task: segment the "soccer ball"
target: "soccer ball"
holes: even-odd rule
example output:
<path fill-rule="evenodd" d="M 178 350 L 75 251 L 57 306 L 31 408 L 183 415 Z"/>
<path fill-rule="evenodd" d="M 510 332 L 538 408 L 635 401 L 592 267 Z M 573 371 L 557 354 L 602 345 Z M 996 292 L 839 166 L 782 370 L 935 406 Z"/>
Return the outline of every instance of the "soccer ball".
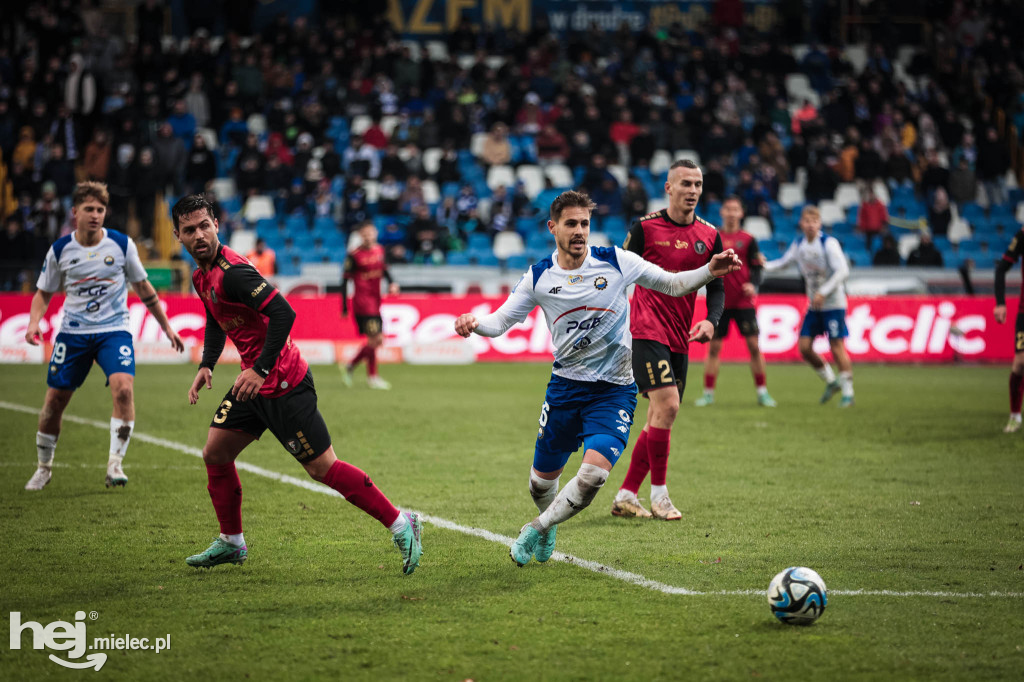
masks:
<path fill-rule="evenodd" d="M 827 605 L 827 595 L 825 583 L 815 571 L 805 567 L 789 567 L 779 573 L 772 579 L 767 592 L 768 602 L 772 612 L 780 621 L 788 624 L 809 625 L 820 617 Z"/>

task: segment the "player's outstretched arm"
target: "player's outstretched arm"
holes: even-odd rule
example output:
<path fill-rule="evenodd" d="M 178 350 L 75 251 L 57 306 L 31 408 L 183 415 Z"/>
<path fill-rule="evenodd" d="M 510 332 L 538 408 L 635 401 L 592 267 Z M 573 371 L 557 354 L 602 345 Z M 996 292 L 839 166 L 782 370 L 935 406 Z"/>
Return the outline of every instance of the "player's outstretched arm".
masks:
<path fill-rule="evenodd" d="M 469 338 L 478 325 L 475 315 L 467 313 L 459 316 L 455 322 L 455 332 L 464 338 Z"/>
<path fill-rule="evenodd" d="M 150 282 L 146 279 L 141 281 L 132 283 L 134 290 L 150 312 L 157 320 L 165 334 L 170 341 L 173 348 L 180 353 L 184 351 L 184 344 L 177 332 L 172 328 L 165 312 L 160 304 L 157 292 Z"/>
<path fill-rule="evenodd" d="M 627 280 L 634 281 L 642 286 L 676 297 L 680 297 L 696 291 L 716 278 L 741 268 L 741 261 L 731 249 L 714 256 L 708 264 L 694 270 L 670 273 L 632 253 L 627 251 L 617 251 L 619 262 L 623 269 L 623 273 Z"/>
<path fill-rule="evenodd" d="M 471 314 L 463 314 L 455 321 L 455 332 L 466 339 L 473 333 L 490 338 L 501 336 L 517 323 L 524 321 L 537 304 L 533 296 L 533 289 L 529 281 L 530 270 L 521 279 L 504 303 L 494 312 L 479 319 Z"/>
<path fill-rule="evenodd" d="M 720 277 L 740 269 L 742 265 L 740 258 L 731 248 L 713 256 L 709 264 L 709 271 L 715 278 Z"/>
<path fill-rule="evenodd" d="M 212 389 L 212 371 L 207 367 L 200 367 L 200 368 L 192 384 L 188 393 L 188 397 L 190 405 L 194 405 L 198 402 L 199 396 L 199 391 L 204 385 L 207 390 Z"/>
<path fill-rule="evenodd" d="M 29 323 L 26 331 L 25 338 L 28 343 L 32 345 L 39 345 L 42 341 L 42 332 L 40 326 L 40 322 L 48 307 L 49 303 L 53 296 L 53 292 L 44 291 L 38 288 L 31 302 Z"/>

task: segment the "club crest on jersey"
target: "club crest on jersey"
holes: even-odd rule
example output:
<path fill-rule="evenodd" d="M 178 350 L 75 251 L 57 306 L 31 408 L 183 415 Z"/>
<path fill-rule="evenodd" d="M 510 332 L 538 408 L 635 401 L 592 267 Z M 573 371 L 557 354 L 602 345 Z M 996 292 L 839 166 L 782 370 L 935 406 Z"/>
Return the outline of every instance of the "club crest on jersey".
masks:
<path fill-rule="evenodd" d="M 594 283 L 594 287 L 598 290 L 603 290 L 607 287 L 608 283 L 607 278 L 599 276 L 595 279 Z"/>
<path fill-rule="evenodd" d="M 295 439 L 291 439 L 286 442 L 286 447 L 290 453 L 294 455 L 298 454 L 300 450 L 300 445 Z"/>
<path fill-rule="evenodd" d="M 568 285 L 574 285 L 582 283 L 584 281 L 584 277 L 581 275 L 572 275 L 568 277 Z"/>
<path fill-rule="evenodd" d="M 104 264 L 108 266 L 110 266 L 114 264 L 114 257 L 110 255 L 107 255 L 104 259 Z"/>
<path fill-rule="evenodd" d="M 681 240 L 677 239 L 674 245 L 676 249 L 685 249 L 689 247 L 689 246 L 688 242 Z"/>
<path fill-rule="evenodd" d="M 694 246 L 695 252 L 699 255 L 703 255 L 707 250 L 706 244 L 702 242 L 697 242 Z"/>

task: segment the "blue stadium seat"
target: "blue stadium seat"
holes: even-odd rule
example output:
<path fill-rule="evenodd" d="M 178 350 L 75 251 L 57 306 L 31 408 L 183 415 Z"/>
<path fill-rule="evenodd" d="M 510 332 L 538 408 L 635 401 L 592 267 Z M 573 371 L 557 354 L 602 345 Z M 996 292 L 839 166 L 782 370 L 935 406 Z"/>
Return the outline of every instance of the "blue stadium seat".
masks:
<path fill-rule="evenodd" d="M 468 250 L 475 251 L 485 250 L 490 251 L 492 247 L 491 239 L 489 235 L 478 233 L 473 233 L 468 236 Z"/>
<path fill-rule="evenodd" d="M 326 232 L 337 231 L 337 225 L 334 219 L 328 216 L 319 216 L 314 220 L 313 229 L 316 232 Z"/>
<path fill-rule="evenodd" d="M 307 231 L 309 228 L 309 223 L 305 215 L 289 215 L 285 221 L 285 226 L 289 233 L 293 233 L 303 231 Z"/>
<path fill-rule="evenodd" d="M 771 239 L 765 239 L 761 240 L 758 240 L 758 247 L 767 260 L 772 260 L 776 259 L 781 256 L 781 252 L 777 243 Z"/>
<path fill-rule="evenodd" d="M 525 238 L 536 231 L 538 231 L 541 221 L 536 217 L 517 217 L 515 223 L 515 228 L 518 233 Z"/>
<path fill-rule="evenodd" d="M 485 266 L 498 266 L 500 262 L 489 247 L 485 250 L 481 249 L 469 249 L 464 253 L 469 257 L 470 261 L 478 265 Z"/>
<path fill-rule="evenodd" d="M 504 266 L 510 270 L 519 271 L 525 271 L 530 264 L 528 257 L 524 254 L 519 254 L 521 255 L 512 256 L 507 259 Z"/>
<path fill-rule="evenodd" d="M 526 245 L 527 249 L 533 249 L 544 250 L 548 255 L 554 247 L 554 238 L 548 231 L 538 231 L 528 234 L 526 238 Z"/>
<path fill-rule="evenodd" d="M 958 206 L 960 217 L 967 221 L 973 225 L 977 221 L 983 220 L 986 218 L 984 210 L 980 205 L 972 202 L 966 202 Z"/>
<path fill-rule="evenodd" d="M 471 261 L 467 253 L 463 251 L 450 251 L 447 255 L 446 260 L 447 264 L 458 266 L 469 265 Z"/>

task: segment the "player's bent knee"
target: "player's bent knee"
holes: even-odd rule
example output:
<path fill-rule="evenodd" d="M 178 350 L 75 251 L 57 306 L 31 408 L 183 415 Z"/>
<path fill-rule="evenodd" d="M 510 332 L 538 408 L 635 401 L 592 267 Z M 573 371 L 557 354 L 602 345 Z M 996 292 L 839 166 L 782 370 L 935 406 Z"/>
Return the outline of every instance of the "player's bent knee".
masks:
<path fill-rule="evenodd" d="M 331 447 L 313 460 L 302 463 L 309 476 L 318 482 L 323 482 L 334 463 L 337 459 L 332 447 Z"/>
<path fill-rule="evenodd" d="M 606 481 L 610 472 L 593 464 L 583 463 L 575 477 L 576 487 L 575 503 L 581 508 L 589 505 Z"/>

